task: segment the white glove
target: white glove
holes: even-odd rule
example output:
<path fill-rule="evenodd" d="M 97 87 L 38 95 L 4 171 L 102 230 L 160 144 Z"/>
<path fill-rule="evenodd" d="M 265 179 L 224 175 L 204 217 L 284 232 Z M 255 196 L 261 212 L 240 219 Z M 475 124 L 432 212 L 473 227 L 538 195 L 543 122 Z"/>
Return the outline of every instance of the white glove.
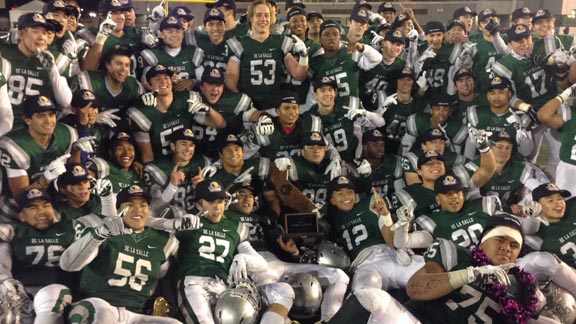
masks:
<path fill-rule="evenodd" d="M 174 228 L 177 230 L 194 230 L 198 229 L 202 227 L 201 219 L 202 215 L 206 215 L 207 211 L 201 213 L 197 215 L 191 214 L 186 214 L 183 216 L 175 219 L 174 222 Z"/>
<path fill-rule="evenodd" d="M 419 37 L 419 34 L 417 30 L 415 29 L 411 29 L 407 34 L 407 38 L 412 42 L 417 41 Z"/>
<path fill-rule="evenodd" d="M 5 280 L 0 283 L 0 299 L 12 300 L 17 299 L 21 296 L 26 296 L 27 294 L 23 285 L 19 280 L 14 279 L 10 278 Z"/>
<path fill-rule="evenodd" d="M 240 184 L 248 182 L 249 183 L 251 183 L 252 179 L 251 171 L 252 172 L 254 168 L 254 166 L 252 166 L 240 174 L 235 178 L 233 182 L 236 183 L 240 183 Z"/>
<path fill-rule="evenodd" d="M 549 225 L 549 221 L 541 214 L 542 210 L 542 206 L 539 202 L 530 200 L 530 201 L 525 202 L 527 203 L 523 206 L 523 213 L 526 217 L 531 218 L 538 221 L 547 226 Z"/>
<path fill-rule="evenodd" d="M 77 140 L 77 141 L 73 143 L 72 148 L 76 150 L 82 151 L 88 153 L 94 153 L 93 143 L 96 138 L 95 136 L 85 136 L 87 137 L 82 137 Z"/>
<path fill-rule="evenodd" d="M 573 61 L 573 59 L 571 60 L 571 53 L 563 49 L 559 48 L 560 49 L 557 49 L 549 56 L 547 61 L 547 65 L 551 65 L 564 66 L 568 65 L 569 61 Z"/>
<path fill-rule="evenodd" d="M 367 159 L 364 159 L 360 160 L 354 160 L 357 166 L 357 172 L 361 175 L 366 177 L 370 175 L 372 173 L 372 169 L 370 164 L 368 160 Z"/>
<path fill-rule="evenodd" d="M 117 24 L 113 21 L 111 17 L 111 13 L 109 11 L 107 18 L 100 24 L 98 34 L 99 34 L 103 36 L 109 36 L 114 30 L 117 26 Z"/>
<path fill-rule="evenodd" d="M 397 249 L 396 253 L 396 262 L 401 265 L 404 266 L 409 266 L 412 262 L 410 251 L 411 250 L 401 249 Z"/>
<path fill-rule="evenodd" d="M 422 63 L 428 59 L 433 58 L 435 58 L 436 54 L 433 50 L 432 48 L 427 48 L 422 54 L 418 60 L 422 62 Z"/>
<path fill-rule="evenodd" d="M 228 283 L 231 284 L 239 282 L 240 280 L 244 280 L 248 278 L 247 271 L 247 261 L 244 255 L 240 253 L 235 255 L 232 263 L 230 267 L 229 272 Z"/>
<path fill-rule="evenodd" d="M 150 20 L 154 21 L 158 21 L 162 20 L 165 16 L 165 12 L 164 5 L 163 6 L 164 1 L 159 5 L 154 7 L 149 17 Z"/>
<path fill-rule="evenodd" d="M 120 110 L 116 108 L 108 110 L 99 112 L 98 115 L 96 123 L 99 124 L 107 125 L 108 127 L 113 128 L 117 126 L 116 122 L 113 120 L 120 120 L 122 119 L 118 116 L 114 114 Z"/>
<path fill-rule="evenodd" d="M 201 172 L 204 178 L 210 178 L 214 176 L 217 172 L 218 171 L 218 167 L 213 165 L 211 165 L 204 167 Z"/>
<path fill-rule="evenodd" d="M 152 91 L 154 92 L 149 92 L 142 95 L 141 99 L 142 99 L 144 105 L 149 106 L 154 106 L 154 108 L 157 104 L 157 97 L 156 99 L 158 92 L 156 91 Z"/>
<path fill-rule="evenodd" d="M 119 214 L 122 214 L 118 216 L 111 216 L 104 218 L 99 226 L 95 228 L 95 233 L 99 238 L 104 239 L 130 233 L 133 231 L 130 229 L 126 229 L 124 225 L 123 216 L 128 208 L 126 208 Z"/>
<path fill-rule="evenodd" d="M 106 197 L 112 194 L 113 192 L 113 186 L 110 180 L 106 179 L 95 179 L 93 178 L 91 179 L 93 186 L 90 191 L 93 194 L 102 197 Z"/>
<path fill-rule="evenodd" d="M 373 36 L 372 41 L 371 39 L 371 44 L 375 47 L 380 47 L 382 42 L 386 39 L 382 36 L 378 34 L 374 31 L 371 31 L 371 33 Z"/>
<path fill-rule="evenodd" d="M 382 25 L 387 23 L 386 19 L 379 14 L 371 11 L 369 11 L 369 15 L 368 20 L 369 18 L 369 23 L 373 25 Z"/>
<path fill-rule="evenodd" d="M 42 65 L 46 70 L 50 70 L 55 67 L 55 59 L 51 52 L 47 50 L 39 50 L 37 54 L 36 55 L 38 59 Z"/>
<path fill-rule="evenodd" d="M 256 133 L 261 136 L 269 136 L 274 132 L 275 128 L 274 124 L 270 116 L 264 114 L 260 116 L 257 122 L 256 129 Z"/>
<path fill-rule="evenodd" d="M 411 198 L 407 205 L 404 205 L 397 209 L 396 214 L 397 218 L 398 218 L 397 222 L 392 225 L 391 229 L 394 231 L 409 225 L 410 223 L 414 218 L 414 211 L 416 206 L 416 202 L 412 199 Z"/>
<path fill-rule="evenodd" d="M 391 105 L 397 105 L 397 98 L 398 94 L 396 93 L 393 94 L 387 97 L 386 98 L 382 104 L 383 106 L 385 112 L 389 107 Z"/>
<path fill-rule="evenodd" d="M 505 264 L 496 266 L 492 265 L 488 265 L 477 267 L 467 267 L 468 275 L 468 283 L 472 283 L 477 279 L 484 276 L 489 276 L 493 278 L 495 283 L 499 283 L 506 286 L 510 286 L 510 280 L 506 271 L 516 265 L 511 263 L 512 264 Z"/>
<path fill-rule="evenodd" d="M 62 53 L 67 56 L 71 59 L 73 60 L 77 58 L 77 54 L 78 48 L 76 41 L 73 35 L 70 31 L 67 31 L 67 33 L 68 39 L 63 43 L 62 48 Z"/>
<path fill-rule="evenodd" d="M 365 117 L 367 112 L 365 109 L 351 108 L 353 109 L 349 109 L 346 115 L 348 119 L 352 120 L 353 121 L 361 117 Z"/>
<path fill-rule="evenodd" d="M 308 54 L 308 50 L 304 42 L 298 37 L 294 35 L 291 35 L 292 40 L 293 38 L 293 43 L 292 52 L 301 56 L 307 56 Z"/>
<path fill-rule="evenodd" d="M 151 48 L 153 48 L 157 46 L 159 40 L 157 36 L 152 32 L 151 33 L 149 29 L 145 34 L 142 42 L 148 47 Z"/>
<path fill-rule="evenodd" d="M 490 145 L 487 132 L 483 129 L 475 129 L 477 128 L 471 126 L 471 124 L 468 124 L 468 132 L 470 137 L 475 143 L 477 147 L 481 154 L 485 154 L 486 153 L 490 150 Z"/>
<path fill-rule="evenodd" d="M 416 82 L 420 90 L 425 91 L 428 89 L 428 82 L 426 77 L 427 73 L 425 70 L 418 78 Z"/>
<path fill-rule="evenodd" d="M 276 167 L 277 167 L 279 171 L 286 171 L 292 167 L 292 164 L 290 159 L 288 158 L 278 158 L 274 160 L 274 163 Z"/>
<path fill-rule="evenodd" d="M 566 103 L 575 99 L 576 99 L 576 84 L 574 84 L 569 87 L 565 89 L 562 93 L 557 96 L 561 101 L 562 103 Z"/>
<path fill-rule="evenodd" d="M 49 182 L 53 181 L 54 180 L 59 176 L 65 172 L 66 172 L 66 168 L 65 165 L 67 160 L 72 155 L 68 154 L 65 154 L 55 159 L 49 163 L 46 169 L 43 174 L 44 178 Z"/>
<path fill-rule="evenodd" d="M 192 114 L 207 114 L 211 109 L 211 107 L 201 102 L 196 102 L 192 100 L 188 100 L 188 111 Z"/>
<path fill-rule="evenodd" d="M 330 179 L 334 179 L 334 178 L 342 175 L 341 159 L 337 158 L 333 158 L 327 167 L 325 174 L 329 174 L 330 175 Z"/>

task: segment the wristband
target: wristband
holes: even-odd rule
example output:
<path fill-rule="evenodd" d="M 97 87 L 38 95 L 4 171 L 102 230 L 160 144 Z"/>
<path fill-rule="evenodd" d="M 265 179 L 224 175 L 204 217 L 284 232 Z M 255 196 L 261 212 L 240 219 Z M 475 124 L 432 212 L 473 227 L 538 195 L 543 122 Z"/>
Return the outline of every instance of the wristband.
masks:
<path fill-rule="evenodd" d="M 390 212 L 389 212 L 385 215 L 380 215 L 378 222 L 380 227 L 385 226 L 389 227 L 393 225 L 392 217 L 391 216 Z"/>
<path fill-rule="evenodd" d="M 448 277 L 450 286 L 454 289 L 458 289 L 458 288 L 462 287 L 470 282 L 469 278 L 468 269 L 465 269 L 461 270 L 448 272 Z"/>
<path fill-rule="evenodd" d="M 104 45 L 105 42 L 108 36 L 104 35 L 100 33 L 98 33 L 95 39 L 95 44 Z"/>
<path fill-rule="evenodd" d="M 479 149 L 480 153 L 483 155 L 489 153 L 491 151 L 491 147 L 489 145 L 488 147 L 483 149 Z"/>
<path fill-rule="evenodd" d="M 308 55 L 305 56 L 301 55 L 299 59 L 298 64 L 302 66 L 308 66 Z"/>

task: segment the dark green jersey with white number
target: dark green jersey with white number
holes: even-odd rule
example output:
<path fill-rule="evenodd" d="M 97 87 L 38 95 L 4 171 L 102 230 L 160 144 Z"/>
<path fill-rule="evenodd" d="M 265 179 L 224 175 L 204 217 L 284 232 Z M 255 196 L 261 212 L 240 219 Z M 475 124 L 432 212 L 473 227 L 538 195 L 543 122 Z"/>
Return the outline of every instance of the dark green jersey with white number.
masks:
<path fill-rule="evenodd" d="M 116 37 L 115 35 L 111 34 L 107 37 L 103 45 L 101 57 L 98 70 L 105 71 L 105 59 L 107 51 L 113 48 L 117 45 L 122 45 L 131 49 L 134 53 L 138 53 L 142 46 L 142 38 L 141 33 L 126 29 L 121 37 Z M 77 36 L 85 40 L 90 44 L 94 43 L 98 31 L 98 27 L 82 28 L 77 32 Z M 136 65 L 136 59 L 133 54 L 131 58 L 132 64 L 132 72 Z"/>
<path fill-rule="evenodd" d="M 101 215 L 102 208 L 101 197 L 91 194 L 89 200 L 83 206 L 77 207 L 73 207 L 65 201 L 60 201 L 56 203 L 54 209 L 59 211 L 63 219 L 69 219 L 74 220 L 89 214 Z"/>
<path fill-rule="evenodd" d="M 277 117 L 273 118 L 274 126 L 274 132 L 269 136 L 261 136 L 253 133 L 253 140 L 256 144 L 261 146 L 259 151 L 261 155 L 270 159 L 273 160 L 279 157 L 283 157 L 296 156 L 300 155 L 301 141 L 303 136 L 313 131 L 321 132 L 321 122 L 318 117 L 304 114 L 300 116 L 293 131 L 289 133 L 285 132 Z"/>
<path fill-rule="evenodd" d="M 240 69 L 238 85 L 238 89 L 252 98 L 257 108 L 266 109 L 275 107 L 277 100 L 275 96 L 282 87 L 282 81 L 284 70 L 284 60 L 289 51 L 292 47 L 292 38 L 282 35 L 270 35 L 264 42 L 260 42 L 254 39 L 250 36 L 245 36 L 229 39 L 227 42 L 230 49 L 234 55 L 233 59 L 239 63 Z"/>
<path fill-rule="evenodd" d="M 499 315 L 500 309 L 499 303 L 493 300 L 481 289 L 472 285 L 466 285 L 455 290 L 443 297 L 429 301 L 409 301 L 403 305 L 424 324 L 467 323 L 496 323 L 505 324 L 503 318 Z M 451 241 L 440 239 L 432 244 L 424 255 L 426 262 L 434 262 L 443 267 L 447 272 L 451 271 L 462 270 L 469 266 L 476 266 L 471 254 L 470 250 L 456 245 Z"/>
<path fill-rule="evenodd" d="M 303 115 L 308 114 L 316 116 L 322 121 L 322 133 L 327 139 L 338 151 L 342 159 L 346 161 L 351 161 L 356 158 L 360 157 L 362 148 L 360 144 L 362 135 L 362 128 L 360 124 L 350 120 L 347 116 L 347 110 L 338 105 L 335 106 L 333 112 L 329 115 L 321 115 L 318 110 L 318 106 L 316 103 Z"/>
<path fill-rule="evenodd" d="M 473 57 L 473 66 L 472 70 L 474 74 L 476 92 L 483 95 L 487 92 L 488 85 L 490 85 L 492 66 L 502 55 L 498 54 L 492 42 L 488 41 L 483 38 L 482 34 L 478 34 L 479 36 L 476 40 L 472 41 L 476 44 L 475 50 L 475 54 Z"/>
<path fill-rule="evenodd" d="M 401 159 L 399 156 L 390 154 L 385 154 L 377 167 L 372 166 L 371 183 L 371 187 L 375 188 L 378 193 L 387 198 L 390 199 L 393 192 L 401 188 L 405 187 L 405 184 L 403 175 Z"/>
<path fill-rule="evenodd" d="M 178 77 L 182 79 L 196 79 L 196 69 L 201 66 L 203 59 L 204 51 L 194 46 L 182 46 L 177 55 L 173 56 L 167 53 L 164 48 L 155 48 L 143 50 L 138 58 L 138 75 L 140 79 L 150 68 L 160 64 L 175 72 Z"/>
<path fill-rule="evenodd" d="M 470 248 L 479 244 L 479 240 L 485 225 L 488 220 L 500 207 L 498 198 L 494 196 L 490 196 L 470 201 L 465 201 L 461 210 L 455 213 L 450 212 L 446 210 L 437 210 L 432 213 L 419 216 L 415 221 L 418 227 L 431 233 L 434 238 L 441 238 L 449 240 L 460 246 L 466 248 Z"/>
<path fill-rule="evenodd" d="M 222 167 L 216 172 L 212 178 L 213 179 L 218 181 L 226 188 L 230 187 L 234 182 L 237 177 L 245 172 L 249 169 L 252 169 L 249 173 L 251 176 L 251 180 L 250 184 L 255 188 L 255 191 L 258 192 L 262 189 L 269 174 L 270 166 L 270 159 L 263 157 L 253 157 L 248 159 L 244 160 L 244 164 L 238 174 L 229 173 Z"/>
<path fill-rule="evenodd" d="M 194 186 L 191 179 L 199 174 L 199 169 L 209 165 L 209 161 L 203 156 L 201 154 L 195 153 L 192 159 L 187 165 L 178 167 L 178 171 L 184 173 L 185 179 L 179 182 L 178 189 L 174 195 L 172 204 L 175 204 L 189 212 L 193 212 L 195 208 L 195 195 Z M 151 163 L 146 164 L 144 168 L 144 178 L 146 187 L 149 188 L 154 185 L 158 185 L 163 191 L 170 182 L 171 173 L 174 168 L 174 163 L 171 159 L 163 158 L 162 159 L 158 159 Z"/>
<path fill-rule="evenodd" d="M 406 132 L 406 122 L 409 116 L 417 113 L 424 112 L 427 106 L 425 98 L 417 95 L 414 95 L 408 103 L 403 103 L 399 102 L 395 105 L 390 105 L 383 115 L 386 122 L 383 131 L 385 135 L 385 149 L 387 153 L 395 154 L 399 154 L 400 144 L 402 139 Z"/>
<path fill-rule="evenodd" d="M 372 198 L 359 201 L 352 210 L 345 212 L 334 208 L 334 212 L 328 215 L 331 226 L 331 231 L 337 244 L 343 247 L 353 260 L 363 249 L 379 244 L 385 244 L 378 222 L 379 215 L 372 211 L 371 207 Z"/>
<path fill-rule="evenodd" d="M 83 268 L 78 293 L 79 299 L 90 297 L 102 298 L 115 307 L 124 307 L 128 310 L 143 314 L 146 301 L 152 296 L 161 274 L 160 269 L 162 264 L 166 262 L 170 256 L 174 254 L 178 246 L 178 242 L 173 235 L 162 231 L 146 228 L 143 232 L 123 235 L 108 238 L 99 246 L 98 255 L 90 264 Z M 90 233 L 85 235 L 94 235 Z"/>
<path fill-rule="evenodd" d="M 451 71 L 454 67 L 454 63 L 459 53 L 456 46 L 452 43 L 443 43 L 441 49 L 437 52 L 435 57 L 427 60 L 423 63 L 422 71 L 425 71 L 429 86 L 428 93 L 447 93 L 449 78 Z M 418 49 L 421 53 L 429 47 L 426 43 Z"/>
<path fill-rule="evenodd" d="M 330 181 L 330 173 L 326 174 L 326 167 L 330 160 L 326 159 L 319 165 L 308 161 L 302 157 L 297 156 L 292 158 L 292 164 L 295 168 L 295 172 L 289 171 L 289 177 L 293 184 L 311 201 L 317 203 L 324 202 L 326 201 L 328 185 Z"/>
<path fill-rule="evenodd" d="M 248 232 L 246 226 L 224 217 L 217 223 L 212 223 L 206 218 L 201 218 L 203 227 L 197 230 L 191 231 L 181 231 L 176 234 L 180 242 L 180 247 L 177 258 L 177 263 L 175 275 L 178 281 L 187 276 L 197 276 L 219 278 L 226 281 L 228 277 L 228 272 L 234 256 L 237 252 L 237 247 L 246 236 Z"/>
<path fill-rule="evenodd" d="M 214 67 L 219 68 L 223 71 L 226 71 L 227 63 L 231 55 L 232 55 L 226 42 L 224 41 L 219 44 L 215 44 L 211 42 L 209 38 L 205 32 L 196 30 L 191 33 L 187 33 L 186 36 L 194 36 L 188 38 L 195 38 L 191 39 L 186 38 L 186 44 L 193 44 L 204 51 L 204 60 L 202 63 L 203 66 L 207 68 L 212 68 Z"/>
<path fill-rule="evenodd" d="M 395 210 L 404 205 L 408 205 L 411 198 L 416 202 L 416 206 L 414 210 L 414 215 L 417 217 L 423 214 L 428 214 L 438 209 L 439 205 L 436 203 L 434 191 L 424 187 L 421 183 L 410 185 L 392 194 L 391 205 L 392 203 L 391 210 Z"/>
<path fill-rule="evenodd" d="M 250 215 L 243 214 L 229 210 L 225 210 L 225 217 L 233 221 L 246 225 L 249 231 L 248 236 L 248 240 L 252 246 L 256 251 L 268 251 L 267 245 L 265 240 L 264 231 L 264 227 L 266 223 L 265 216 L 254 214 L 248 214 Z"/>
<path fill-rule="evenodd" d="M 392 78 L 397 72 L 402 70 L 406 65 L 406 61 L 398 56 L 393 63 L 388 65 L 383 62 L 379 63 L 376 67 L 366 71 L 360 69 L 359 80 L 359 86 L 360 88 L 359 93 L 362 104 L 365 109 L 373 111 L 379 108 L 379 98 L 387 98 L 385 97 L 391 93 L 387 92 L 390 82 L 395 82 Z"/>
<path fill-rule="evenodd" d="M 225 35 L 225 39 L 229 39 L 231 38 L 245 36 L 249 34 L 249 27 L 247 23 L 240 23 L 242 24 L 237 24 L 234 28 L 230 30 L 226 30 Z"/>
<path fill-rule="evenodd" d="M 559 156 L 561 161 L 574 165 L 576 165 L 576 151 L 573 150 L 576 145 L 576 118 L 571 118 L 565 122 L 560 133 L 560 143 L 561 143 Z"/>
<path fill-rule="evenodd" d="M 107 161 L 101 158 L 94 158 L 86 162 L 86 167 L 96 173 L 98 179 L 106 179 L 110 180 L 113 186 L 113 192 L 118 193 L 121 189 L 135 185 L 142 186 L 142 180 L 139 174 L 132 168 L 125 170 L 120 168 L 115 164 Z"/>
<path fill-rule="evenodd" d="M 416 114 L 409 116 L 406 122 L 406 132 L 416 138 L 416 142 L 412 145 L 412 149 L 420 147 L 422 140 L 420 136 L 432 128 L 431 123 L 431 116 L 429 113 L 421 112 L 416 113 Z M 468 134 L 467 128 L 462 123 L 461 119 L 453 117 L 449 117 L 445 125 L 444 126 L 446 134 L 449 140 L 446 143 L 446 147 L 450 147 L 450 144 L 459 145 L 463 144 Z"/>
<path fill-rule="evenodd" d="M 123 85 L 121 92 L 115 95 L 110 92 L 106 79 L 106 72 L 102 71 L 84 71 L 78 75 L 74 88 L 91 90 L 98 99 L 101 106 L 100 109 L 103 111 L 116 108 L 120 110 L 119 114 L 123 116 L 127 109 L 136 103 L 140 95 L 144 93 L 144 91 L 140 83 L 134 77 L 128 76 Z"/>

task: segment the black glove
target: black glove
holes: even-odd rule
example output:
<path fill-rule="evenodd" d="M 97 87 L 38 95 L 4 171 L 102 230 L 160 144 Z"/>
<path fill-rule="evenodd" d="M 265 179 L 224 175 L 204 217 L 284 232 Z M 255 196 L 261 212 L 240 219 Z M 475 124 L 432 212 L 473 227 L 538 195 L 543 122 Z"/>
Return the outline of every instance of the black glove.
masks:
<path fill-rule="evenodd" d="M 491 18 L 484 28 L 490 35 L 494 35 L 500 31 L 500 26 L 498 22 L 495 19 Z"/>

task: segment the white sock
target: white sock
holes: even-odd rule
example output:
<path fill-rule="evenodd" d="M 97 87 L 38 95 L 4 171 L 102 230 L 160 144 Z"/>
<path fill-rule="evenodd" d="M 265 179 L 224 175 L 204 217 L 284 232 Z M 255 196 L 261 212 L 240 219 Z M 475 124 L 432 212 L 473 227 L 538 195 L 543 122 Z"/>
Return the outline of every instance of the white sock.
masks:
<path fill-rule="evenodd" d="M 285 318 L 279 314 L 274 312 L 265 312 L 262 317 L 260 323 L 263 324 L 285 324 L 286 322 Z"/>

